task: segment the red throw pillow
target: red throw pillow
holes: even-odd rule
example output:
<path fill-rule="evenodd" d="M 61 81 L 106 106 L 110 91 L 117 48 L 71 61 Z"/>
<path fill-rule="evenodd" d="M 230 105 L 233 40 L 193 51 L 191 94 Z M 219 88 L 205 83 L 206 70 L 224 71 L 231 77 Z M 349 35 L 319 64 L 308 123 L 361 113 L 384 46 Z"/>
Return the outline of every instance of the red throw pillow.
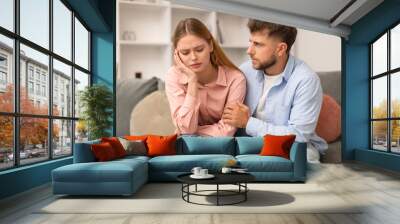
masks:
<path fill-rule="evenodd" d="M 101 140 L 101 142 L 106 142 L 110 143 L 110 144 L 115 152 L 115 154 L 117 157 L 118 158 L 124 157 L 126 156 L 126 152 L 124 148 L 118 139 L 119 138 L 113 137 L 103 137 Z"/>
<path fill-rule="evenodd" d="M 177 135 L 175 134 L 176 135 L 166 136 L 162 136 L 150 135 L 148 136 L 146 141 L 148 149 L 148 156 L 155 157 L 153 156 L 170 155 L 175 155 L 176 153 L 176 145 Z"/>
<path fill-rule="evenodd" d="M 265 156 L 278 156 L 283 157 L 287 159 L 290 159 L 290 150 L 293 143 L 295 141 L 296 135 L 288 135 L 282 136 L 268 135 L 268 134 L 264 136 L 264 144 L 262 149 L 260 153 L 260 155 Z"/>
<path fill-rule="evenodd" d="M 322 138 L 329 143 L 333 142 L 340 137 L 341 133 L 341 107 L 332 97 L 328 95 L 323 95 L 323 101 L 318 121 L 316 128 L 316 134 Z"/>
<path fill-rule="evenodd" d="M 107 161 L 112 160 L 117 158 L 117 157 L 114 150 L 112 146 L 109 142 L 104 142 L 97 144 L 93 144 L 91 145 L 91 149 L 97 161 Z"/>

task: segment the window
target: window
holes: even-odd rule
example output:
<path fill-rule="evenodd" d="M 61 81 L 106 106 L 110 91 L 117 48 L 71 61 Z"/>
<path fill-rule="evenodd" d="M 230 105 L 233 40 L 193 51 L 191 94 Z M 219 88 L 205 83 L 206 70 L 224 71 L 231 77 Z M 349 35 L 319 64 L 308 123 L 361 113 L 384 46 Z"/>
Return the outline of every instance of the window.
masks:
<path fill-rule="evenodd" d="M 371 57 L 371 76 L 370 80 L 371 84 L 371 149 L 395 153 L 400 153 L 400 90 L 398 87 L 400 83 L 400 24 L 390 29 L 378 38 L 370 45 Z"/>
<path fill-rule="evenodd" d="M 29 67 L 28 75 L 30 80 L 33 80 L 34 78 L 34 73 L 33 68 L 34 67 L 30 66 Z"/>
<path fill-rule="evenodd" d="M 59 103 L 58 98 L 60 93 L 60 99 L 64 104 L 64 96 L 67 95 L 72 95 L 72 90 L 70 89 L 65 89 L 64 87 L 65 83 L 72 83 L 72 70 L 71 66 L 69 66 L 55 59 L 53 61 L 54 66 L 53 75 L 54 80 L 53 83 L 54 94 L 55 93 L 53 96 L 53 102 L 54 104 L 58 104 Z M 68 107 L 65 112 L 66 113 L 61 116 L 65 116 L 72 117 L 72 108 Z M 53 114 L 59 114 L 60 112 L 58 107 L 57 109 L 53 110 Z M 73 102 L 69 102 L 70 105 Z M 72 100 L 72 98 L 68 100 Z"/>
<path fill-rule="evenodd" d="M 80 94 L 85 88 L 85 87 L 89 85 L 89 75 L 78 70 L 76 70 L 75 73 L 75 117 L 79 117 L 81 113 L 80 102 Z"/>
<path fill-rule="evenodd" d="M 4 86 L 7 84 L 7 74 L 4 72 L 0 70 L 0 84 Z"/>
<path fill-rule="evenodd" d="M 53 32 L 54 40 L 53 38 L 54 44 L 54 52 L 59 55 L 71 61 L 72 35 L 72 25 L 71 21 L 72 17 L 72 12 L 59 0 L 53 0 L 53 8 L 54 6 L 53 13 L 54 17 L 53 19 L 54 27 Z"/>
<path fill-rule="evenodd" d="M 46 97 L 46 86 L 42 85 L 42 96 Z"/>
<path fill-rule="evenodd" d="M 36 69 L 36 80 L 39 81 L 40 81 L 40 70 L 38 69 Z"/>
<path fill-rule="evenodd" d="M 7 56 L 5 54 L 1 53 L 0 54 L 0 87 L 0 91 L 4 92 L 6 91 L 7 79 L 7 70 L 8 66 Z"/>
<path fill-rule="evenodd" d="M 75 60 L 76 64 L 77 64 L 86 69 L 89 69 L 89 33 L 79 20 L 75 18 Z"/>
<path fill-rule="evenodd" d="M 14 50 L 14 44 L 12 39 L 5 36 L 0 33 L 0 92 L 0 116 L 1 112 L 5 112 L 12 113 L 14 110 L 14 89 L 13 78 L 14 74 L 11 63 L 14 56 L 13 52 Z M 0 17 L 0 21 L 4 15 L 1 15 L 3 12 L 3 8 L 0 8 Z M 0 0 L 0 7 L 2 7 L 4 2 Z M 0 140 L 0 149 L 2 148 L 2 144 Z M 7 133 L 8 136 L 11 136 L 11 133 Z M 0 162 L 1 165 L 1 159 Z M 1 135 L 0 138 L 1 140 Z"/>
<path fill-rule="evenodd" d="M 29 94 L 33 94 L 34 92 L 34 83 L 31 81 L 29 81 L 28 84 L 28 92 Z"/>
<path fill-rule="evenodd" d="M 55 158 L 72 155 L 76 135 L 81 139 L 87 139 L 86 125 L 75 126 L 79 123 L 79 113 L 74 113 L 76 102 L 79 98 L 78 94 L 83 86 L 88 86 L 91 74 L 90 67 L 90 33 L 85 24 L 76 16 L 67 1 L 57 0 L 0 0 L 0 26 L 5 29 L 0 29 L 0 83 L 6 83 L 7 87 L 2 89 L 0 84 L 0 170 L 15 168 L 24 165 L 46 161 Z M 15 79 L 19 80 L 18 88 L 14 87 Z M 14 93 L 15 89 L 19 90 L 19 94 Z M 13 59 L 19 57 L 19 62 Z M 14 112 L 14 107 L 20 110 Z M 14 25 L 14 21 L 20 22 Z M 14 135 L 14 129 L 18 130 Z"/>
<path fill-rule="evenodd" d="M 34 0 L 36 1 L 28 0 L 20 0 L 20 31 L 22 36 L 39 45 L 47 49 L 49 48 L 49 13 L 44 13 L 49 11 L 49 0 Z"/>
<path fill-rule="evenodd" d="M 0 3 L 0 26 L 11 31 L 14 31 L 14 23 L 13 25 L 14 12 L 13 8 L 14 0 L 1 0 Z"/>
<path fill-rule="evenodd" d="M 40 84 L 36 84 L 36 95 L 38 95 L 39 97 L 40 93 Z"/>
<path fill-rule="evenodd" d="M 7 56 L 2 54 L 0 54 L 0 67 L 2 68 L 6 68 L 7 66 Z"/>

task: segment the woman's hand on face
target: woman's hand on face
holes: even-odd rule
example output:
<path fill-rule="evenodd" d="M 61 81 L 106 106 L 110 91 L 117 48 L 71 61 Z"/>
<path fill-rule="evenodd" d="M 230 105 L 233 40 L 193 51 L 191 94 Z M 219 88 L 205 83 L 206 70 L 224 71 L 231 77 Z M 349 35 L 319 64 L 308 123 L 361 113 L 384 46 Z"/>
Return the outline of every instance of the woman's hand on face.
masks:
<path fill-rule="evenodd" d="M 174 60 L 176 65 L 179 70 L 187 76 L 188 80 L 188 82 L 197 82 L 197 76 L 195 72 L 194 72 L 183 63 L 178 54 L 178 52 L 176 49 L 174 52 Z"/>

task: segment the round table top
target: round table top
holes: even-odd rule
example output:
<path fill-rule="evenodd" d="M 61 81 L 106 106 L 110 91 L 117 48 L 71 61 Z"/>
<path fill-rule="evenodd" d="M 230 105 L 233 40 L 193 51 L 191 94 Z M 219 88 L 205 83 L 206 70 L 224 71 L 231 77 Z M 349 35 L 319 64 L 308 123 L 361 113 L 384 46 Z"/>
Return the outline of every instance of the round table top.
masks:
<path fill-rule="evenodd" d="M 254 176 L 248 173 L 237 173 L 231 172 L 233 173 L 225 173 L 227 174 L 219 173 L 211 173 L 215 176 L 214 178 L 206 179 L 194 179 L 189 176 L 193 173 L 188 173 L 177 176 L 177 180 L 183 183 L 190 184 L 227 184 L 246 183 L 251 182 L 255 180 Z"/>

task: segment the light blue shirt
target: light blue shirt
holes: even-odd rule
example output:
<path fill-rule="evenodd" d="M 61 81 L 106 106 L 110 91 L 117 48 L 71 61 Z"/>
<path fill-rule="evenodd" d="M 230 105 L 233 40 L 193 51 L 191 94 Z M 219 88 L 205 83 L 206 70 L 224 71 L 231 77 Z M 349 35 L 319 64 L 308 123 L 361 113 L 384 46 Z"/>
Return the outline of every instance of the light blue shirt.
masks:
<path fill-rule="evenodd" d="M 296 141 L 310 143 L 322 153 L 328 148 L 327 143 L 323 139 L 316 135 L 315 131 L 322 103 L 323 95 L 319 77 L 302 61 L 290 55 L 282 76 L 278 79 L 268 92 L 265 104 L 265 120 L 260 120 L 255 117 L 255 112 L 262 94 L 264 79 L 264 71 L 253 69 L 251 61 L 246 62 L 239 67 L 246 76 L 247 84 L 247 91 L 245 103 L 249 108 L 252 115 L 248 122 L 245 130 L 248 135 L 253 136 L 263 136 L 267 134 L 276 135 L 296 134 Z"/>

